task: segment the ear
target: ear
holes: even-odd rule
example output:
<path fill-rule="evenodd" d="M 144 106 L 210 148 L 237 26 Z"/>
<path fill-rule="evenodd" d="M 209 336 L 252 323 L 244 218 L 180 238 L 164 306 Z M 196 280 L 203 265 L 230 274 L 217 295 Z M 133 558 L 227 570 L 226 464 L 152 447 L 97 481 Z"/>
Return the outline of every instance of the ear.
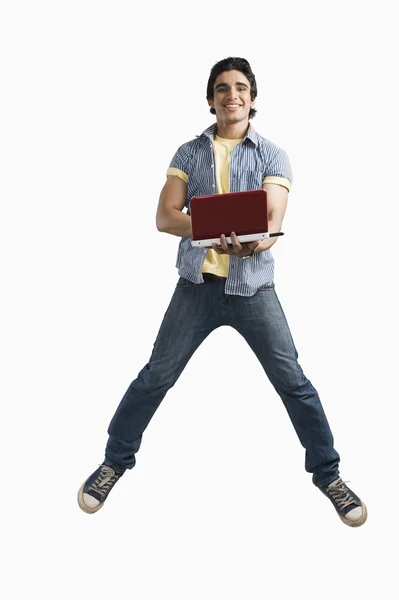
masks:
<path fill-rule="evenodd" d="M 208 105 L 212 108 L 214 108 L 214 100 L 212 99 L 208 99 Z"/>

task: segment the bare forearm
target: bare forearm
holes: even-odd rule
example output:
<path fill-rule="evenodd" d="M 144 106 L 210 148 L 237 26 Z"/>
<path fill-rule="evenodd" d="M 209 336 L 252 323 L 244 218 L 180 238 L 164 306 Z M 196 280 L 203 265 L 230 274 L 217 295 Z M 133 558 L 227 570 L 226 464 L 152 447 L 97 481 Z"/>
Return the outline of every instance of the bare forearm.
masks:
<path fill-rule="evenodd" d="M 159 231 L 171 234 L 180 237 L 192 237 L 191 221 L 191 217 L 185 213 L 177 209 L 173 209 L 164 214 L 160 222 L 157 226 Z"/>
<path fill-rule="evenodd" d="M 268 222 L 268 231 L 271 233 L 281 232 L 282 223 L 278 220 L 275 218 L 271 218 Z M 275 244 L 278 239 L 278 235 L 277 237 L 268 238 L 268 239 L 261 243 L 264 250 L 268 250 L 269 249 Z"/>

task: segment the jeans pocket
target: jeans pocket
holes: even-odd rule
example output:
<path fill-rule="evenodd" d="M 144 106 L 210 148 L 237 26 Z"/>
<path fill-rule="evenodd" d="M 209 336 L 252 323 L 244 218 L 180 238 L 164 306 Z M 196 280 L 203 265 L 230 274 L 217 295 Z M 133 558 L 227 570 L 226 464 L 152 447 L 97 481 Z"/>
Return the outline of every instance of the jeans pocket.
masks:
<path fill-rule="evenodd" d="M 275 284 L 273 283 L 269 283 L 265 285 L 260 287 L 257 291 L 259 292 L 272 291 L 275 289 Z"/>
<path fill-rule="evenodd" d="M 196 284 L 182 277 L 181 276 L 177 282 L 176 287 L 177 288 L 188 288 L 196 285 Z"/>

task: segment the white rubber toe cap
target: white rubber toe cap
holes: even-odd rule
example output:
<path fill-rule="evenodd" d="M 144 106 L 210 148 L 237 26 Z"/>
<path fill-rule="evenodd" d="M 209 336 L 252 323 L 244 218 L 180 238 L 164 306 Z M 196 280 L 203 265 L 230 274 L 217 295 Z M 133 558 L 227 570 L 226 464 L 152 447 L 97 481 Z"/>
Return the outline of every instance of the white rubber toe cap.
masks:
<path fill-rule="evenodd" d="M 346 518 L 351 521 L 355 521 L 359 519 L 362 515 L 363 511 L 362 507 L 357 507 L 349 511 L 345 516 Z"/>
<path fill-rule="evenodd" d="M 83 493 L 83 500 L 86 505 L 91 508 L 96 508 L 100 503 L 97 499 L 90 495 L 86 493 Z"/>

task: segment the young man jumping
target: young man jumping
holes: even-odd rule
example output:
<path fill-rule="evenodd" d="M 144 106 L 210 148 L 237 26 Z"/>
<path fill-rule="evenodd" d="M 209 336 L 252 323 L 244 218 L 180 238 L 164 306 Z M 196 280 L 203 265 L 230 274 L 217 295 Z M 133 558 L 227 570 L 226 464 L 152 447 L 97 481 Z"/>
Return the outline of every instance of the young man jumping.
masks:
<path fill-rule="evenodd" d="M 167 180 L 160 195 L 156 219 L 158 230 L 180 237 L 177 261 L 179 279 L 162 323 L 149 361 L 128 388 L 110 423 L 104 461 L 83 484 L 78 493 L 79 507 L 87 513 L 94 513 L 102 507 L 112 488 L 126 470 L 134 467 L 144 431 L 167 392 L 175 384 L 192 355 L 209 334 L 217 328 L 227 325 L 236 329 L 251 347 L 284 404 L 301 444 L 305 449 L 305 470 L 312 474 L 313 483 L 329 498 L 342 521 L 353 528 L 362 525 L 367 519 L 366 506 L 339 476 L 339 455 L 334 448 L 332 433 L 317 392 L 298 363 L 298 355 L 282 308 L 276 293 L 274 281 L 274 262 L 270 249 L 278 237 L 242 244 L 231 231 L 232 244 L 228 245 L 224 234 L 211 250 L 191 245 L 190 199 L 195 196 L 260 189 L 267 191 L 269 231 L 281 231 L 292 180 L 291 168 L 286 153 L 273 143 L 257 134 L 249 121 L 256 115 L 255 104 L 257 89 L 255 77 L 247 60 L 229 57 L 215 64 L 211 71 L 207 87 L 207 101 L 217 121 L 198 137 L 179 147 L 167 172 Z"/>

